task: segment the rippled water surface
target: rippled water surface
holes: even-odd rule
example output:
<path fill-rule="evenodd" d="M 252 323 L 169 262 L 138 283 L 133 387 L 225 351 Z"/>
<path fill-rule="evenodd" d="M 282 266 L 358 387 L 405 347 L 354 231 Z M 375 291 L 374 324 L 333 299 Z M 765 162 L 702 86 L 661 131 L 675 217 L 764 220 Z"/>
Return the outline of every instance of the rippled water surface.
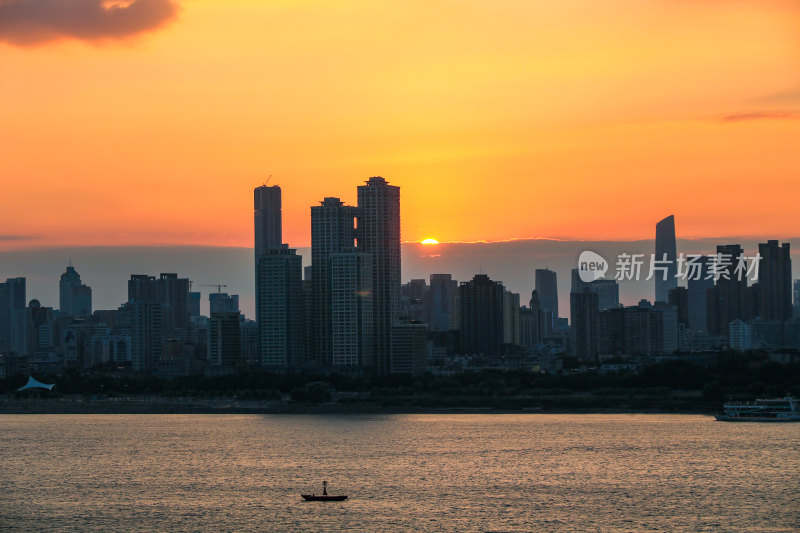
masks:
<path fill-rule="evenodd" d="M 800 424 L 725 424 L 704 416 L 662 415 L 458 415 L 321 416 L 277 415 L 0 415 L 0 528 L 61 531 L 269 531 L 273 530 L 336 531 L 797 531 L 800 526 Z M 321 492 L 321 480 L 329 480 L 331 493 L 347 493 L 351 499 L 342 503 L 302 502 L 300 492 Z"/>

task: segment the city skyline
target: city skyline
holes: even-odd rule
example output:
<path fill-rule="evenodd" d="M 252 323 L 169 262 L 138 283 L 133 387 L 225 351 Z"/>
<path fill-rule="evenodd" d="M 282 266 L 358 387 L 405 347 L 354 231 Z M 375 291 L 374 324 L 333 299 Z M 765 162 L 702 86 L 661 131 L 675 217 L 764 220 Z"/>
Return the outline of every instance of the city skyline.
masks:
<path fill-rule="evenodd" d="M 0 452 L 5 466 L 0 530 L 393 531 L 789 530 L 796 525 L 796 446 L 800 416 L 800 32 L 800 0 L 431 0 L 247 0 L 0 0 Z"/>

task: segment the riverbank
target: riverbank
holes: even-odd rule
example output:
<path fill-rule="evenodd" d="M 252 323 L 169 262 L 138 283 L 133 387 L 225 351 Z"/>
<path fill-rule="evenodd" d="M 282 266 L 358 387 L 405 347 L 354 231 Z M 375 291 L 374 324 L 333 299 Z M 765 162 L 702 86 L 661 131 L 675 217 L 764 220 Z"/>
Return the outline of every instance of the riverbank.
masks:
<path fill-rule="evenodd" d="M 195 399 L 170 399 L 142 397 L 138 398 L 88 399 L 82 398 L 52 399 L 12 398 L 0 399 L 0 414 L 319 414 L 481 414 L 541 413 L 556 414 L 638 413 L 645 414 L 700 414 L 711 415 L 715 409 L 705 405 L 691 406 L 685 404 L 677 405 L 667 402 L 662 406 L 645 405 L 635 402 L 620 402 L 615 406 L 607 404 L 597 407 L 576 405 L 574 401 L 562 406 L 553 405 L 524 407 L 480 406 L 383 405 L 374 402 L 309 404 L 281 401 L 264 402 L 260 401 L 213 400 Z"/>

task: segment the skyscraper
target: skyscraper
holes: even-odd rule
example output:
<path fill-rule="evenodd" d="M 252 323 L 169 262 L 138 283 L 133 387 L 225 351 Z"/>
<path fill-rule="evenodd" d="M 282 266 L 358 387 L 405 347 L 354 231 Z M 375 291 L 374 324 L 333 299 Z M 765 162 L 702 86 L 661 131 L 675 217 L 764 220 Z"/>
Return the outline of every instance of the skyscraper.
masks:
<path fill-rule="evenodd" d="M 713 335 L 728 335 L 730 322 L 736 319 L 750 320 L 751 315 L 746 304 L 747 292 L 747 278 L 736 273 L 736 267 L 739 256 L 743 255 L 743 250 L 739 244 L 717 245 L 717 257 L 720 261 L 720 265 L 727 265 L 717 273 L 719 276 L 713 289 L 708 291 L 707 296 L 708 331 Z"/>
<path fill-rule="evenodd" d="M 430 331 L 447 331 L 450 329 L 451 316 L 451 294 L 457 289 L 458 285 L 457 281 L 452 279 L 451 274 L 431 274 L 427 308 L 428 312 L 427 322 Z"/>
<path fill-rule="evenodd" d="M 92 295 L 91 288 L 83 284 L 79 275 L 72 265 L 69 265 L 66 270 L 61 276 L 59 284 L 59 311 L 63 314 L 82 317 L 90 316 L 92 312 Z"/>
<path fill-rule="evenodd" d="M 693 331 L 709 331 L 708 326 L 708 291 L 714 288 L 714 280 L 708 276 L 709 272 L 709 261 L 707 256 L 696 258 L 699 265 L 698 272 L 689 273 L 687 284 L 688 292 L 688 318 L 689 328 Z"/>
<path fill-rule="evenodd" d="M 330 290 L 331 364 L 338 369 L 360 370 L 371 372 L 374 366 L 373 349 L 373 288 L 372 254 L 358 253 L 354 251 L 332 254 L 329 259 Z"/>
<path fill-rule="evenodd" d="M 255 256 L 257 258 L 264 254 L 266 250 L 281 247 L 282 239 L 281 190 L 279 186 L 268 186 L 264 185 L 254 189 Z"/>
<path fill-rule="evenodd" d="M 208 359 L 211 364 L 219 366 L 230 367 L 235 365 L 242 359 L 241 316 L 239 312 L 218 311 L 212 312 L 209 320 L 208 339 Z"/>
<path fill-rule="evenodd" d="M 299 364 L 302 359 L 302 327 L 303 323 L 302 310 L 302 258 L 284 244 L 282 248 L 267 249 L 264 254 L 257 259 L 256 282 L 256 320 L 258 324 L 261 359 L 262 366 L 275 369 L 285 369 Z"/>
<path fill-rule="evenodd" d="M 26 352 L 27 336 L 26 327 L 27 323 L 26 316 L 26 277 L 8 278 L 4 283 L 0 283 L 0 351 L 7 351 L 22 355 Z"/>
<path fill-rule="evenodd" d="M 520 295 L 504 289 L 503 298 L 503 340 L 504 344 L 520 345 Z"/>
<path fill-rule="evenodd" d="M 656 227 L 655 246 L 655 261 L 665 261 L 669 262 L 660 266 L 666 266 L 666 279 L 664 279 L 664 275 L 661 271 L 656 271 L 654 276 L 655 282 L 655 302 L 668 302 L 669 290 L 677 287 L 677 259 L 675 225 L 674 216 L 670 215 L 657 223 Z"/>
<path fill-rule="evenodd" d="M 759 304 L 759 315 L 762 320 L 786 321 L 792 317 L 792 291 L 790 243 L 779 244 L 778 240 L 769 240 L 768 243 L 759 243 L 759 253 L 761 257 L 758 276 Z"/>
<path fill-rule="evenodd" d="M 795 318 L 800 318 L 800 280 L 794 280 L 793 290 L 794 296 L 794 314 Z"/>
<path fill-rule="evenodd" d="M 559 311 L 558 306 L 557 276 L 556 272 L 548 269 L 535 269 L 535 290 L 538 296 L 538 300 L 541 306 L 541 310 L 545 315 L 547 322 L 547 316 L 549 312 L 551 316 L 549 323 L 548 331 L 552 329 L 553 322 L 558 316 Z"/>
<path fill-rule="evenodd" d="M 470 281 L 461 283 L 459 287 L 460 313 L 460 326 L 462 353 L 471 354 L 481 354 L 495 356 L 501 354 L 504 337 L 504 287 L 502 282 L 491 280 L 487 275 L 478 274 Z"/>
<path fill-rule="evenodd" d="M 575 355 L 578 359 L 592 361 L 596 361 L 598 345 L 598 315 L 599 311 L 598 294 L 587 287 L 583 287 L 580 292 L 570 292 L 570 324 L 574 342 Z"/>
<path fill-rule="evenodd" d="M 128 303 L 150 303 L 162 306 L 163 333 L 166 338 L 184 338 L 188 333 L 190 307 L 189 300 L 189 290 L 190 280 L 186 278 L 179 278 L 176 273 L 161 273 L 158 278 L 147 275 L 132 275 L 128 283 Z"/>
<path fill-rule="evenodd" d="M 151 373 L 157 370 L 162 357 L 163 347 L 166 338 L 164 328 L 164 307 L 156 302 L 135 300 L 128 303 L 131 314 L 131 354 L 134 371 Z"/>
<path fill-rule="evenodd" d="M 332 345 L 331 330 L 331 256 L 346 251 L 353 251 L 355 244 L 355 219 L 358 208 L 344 205 L 337 197 L 326 197 L 319 205 L 311 207 L 311 269 L 313 320 L 312 344 L 313 358 L 327 363 L 331 362 Z"/>
<path fill-rule="evenodd" d="M 372 254 L 373 260 L 373 305 L 375 366 L 377 373 L 383 375 L 391 372 L 391 343 L 392 327 L 399 315 L 401 274 L 400 237 L 400 189 L 396 186 L 391 186 L 383 177 L 371 177 L 365 184 L 358 187 L 358 208 L 357 245 L 360 252 Z"/>

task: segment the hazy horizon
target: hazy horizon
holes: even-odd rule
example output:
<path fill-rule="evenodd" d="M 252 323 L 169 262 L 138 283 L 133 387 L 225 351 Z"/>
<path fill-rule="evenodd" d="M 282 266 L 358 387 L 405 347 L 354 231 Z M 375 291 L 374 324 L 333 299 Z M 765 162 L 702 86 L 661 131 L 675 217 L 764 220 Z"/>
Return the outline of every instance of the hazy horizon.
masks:
<path fill-rule="evenodd" d="M 0 278 L 27 277 L 27 300 L 38 299 L 45 306 L 58 308 L 58 280 L 71 260 L 83 281 L 93 289 L 93 309 L 115 309 L 127 299 L 127 281 L 132 273 L 156 275 L 162 272 L 174 272 L 193 281 L 193 290 L 203 293 L 201 311 L 207 315 L 209 292 L 216 292 L 216 288 L 199 285 L 228 285 L 221 291 L 239 295 L 242 312 L 249 318 L 255 318 L 253 249 L 248 247 L 190 246 L 88 246 L 0 251 Z M 441 243 L 437 245 L 402 243 L 402 281 L 428 277 L 434 273 L 449 273 L 459 281 L 467 281 L 479 272 L 503 282 L 508 289 L 521 294 L 520 303 L 527 306 L 534 283 L 534 269 L 549 268 L 557 272 L 560 316 L 569 317 L 570 270 L 575 267 L 581 250 L 593 250 L 614 264 L 613 256 L 621 252 L 651 254 L 654 248 L 654 239 L 627 241 L 570 241 L 536 239 L 478 243 Z M 678 253 L 713 253 L 717 244 L 741 243 L 746 254 L 756 253 L 758 243 L 769 239 L 742 239 L 735 236 L 710 239 L 678 239 Z M 620 301 L 631 306 L 643 298 L 653 301 L 655 284 L 651 281 L 620 281 Z M 800 278 L 800 238 L 778 239 L 792 244 L 793 278 Z M 299 247 L 304 266 L 310 264 L 310 248 Z"/>

